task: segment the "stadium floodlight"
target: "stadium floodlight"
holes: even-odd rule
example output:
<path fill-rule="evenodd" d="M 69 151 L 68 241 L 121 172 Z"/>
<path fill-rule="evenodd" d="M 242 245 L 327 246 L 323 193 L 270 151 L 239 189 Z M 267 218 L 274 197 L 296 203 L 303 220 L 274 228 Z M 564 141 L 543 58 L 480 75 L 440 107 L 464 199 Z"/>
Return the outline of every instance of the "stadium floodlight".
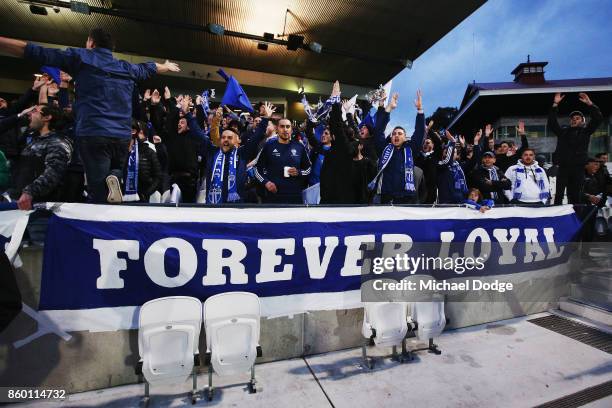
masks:
<path fill-rule="evenodd" d="M 304 37 L 299 35 L 291 34 L 288 36 L 287 45 L 287 49 L 291 51 L 295 51 L 299 48 L 302 48 L 304 41 Z"/>
<path fill-rule="evenodd" d="M 225 28 L 222 25 L 214 23 L 208 23 L 206 27 L 207 31 L 212 34 L 219 36 L 223 36 L 225 32 Z"/>
<path fill-rule="evenodd" d="M 71 1 L 70 4 L 70 8 L 72 12 L 83 14 L 90 15 L 91 13 L 89 6 L 87 3 L 79 1 Z"/>
<path fill-rule="evenodd" d="M 37 15 L 41 15 L 45 16 L 49 14 L 48 13 L 45 7 L 40 6 L 32 4 L 30 4 L 29 8 L 31 13 Z"/>
<path fill-rule="evenodd" d="M 413 62 L 413 61 L 409 59 L 404 59 L 406 60 L 402 60 L 402 65 L 407 68 L 410 69 L 412 68 Z"/>
<path fill-rule="evenodd" d="M 310 42 L 308 45 L 309 48 L 312 52 L 319 53 L 319 55 L 322 51 L 322 45 L 316 42 Z"/>

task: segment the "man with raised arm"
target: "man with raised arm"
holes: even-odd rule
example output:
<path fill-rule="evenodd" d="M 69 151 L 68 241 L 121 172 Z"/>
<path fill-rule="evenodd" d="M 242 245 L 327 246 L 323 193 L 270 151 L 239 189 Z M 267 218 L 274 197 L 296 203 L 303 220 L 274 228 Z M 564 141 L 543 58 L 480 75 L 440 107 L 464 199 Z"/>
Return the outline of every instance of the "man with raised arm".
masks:
<path fill-rule="evenodd" d="M 80 154 L 84 164 L 90 201 L 97 203 L 121 201 L 121 191 L 119 182 L 128 152 L 128 147 L 131 136 L 132 96 L 135 81 L 143 81 L 157 73 L 178 72 L 180 67 L 168 61 L 162 64 L 151 62 L 135 64 L 115 59 L 112 54 L 113 43 L 111 35 L 100 27 L 89 32 L 85 48 L 68 48 L 64 50 L 42 47 L 32 43 L 0 36 L 0 51 L 16 57 L 23 57 L 44 65 L 57 67 L 71 75 L 76 83 L 76 102 L 74 109 L 76 116 L 75 134 L 79 141 Z"/>
<path fill-rule="evenodd" d="M 379 106 L 375 124 L 375 140 L 379 154 L 378 173 L 370 184 L 370 188 L 381 193 L 381 204 L 406 204 L 417 203 L 418 199 L 414 178 L 414 157 L 421 149 L 425 133 L 425 120 L 422 105 L 422 97 L 420 89 L 414 102 L 417 110 L 415 125 L 415 132 L 409 141 L 404 128 L 396 125 L 391 134 L 390 143 L 386 142 L 385 129 L 390 119 L 390 113 L 397 107 L 399 95 L 395 92 L 386 108 Z"/>
<path fill-rule="evenodd" d="M 562 128 L 557 121 L 558 111 L 558 106 L 565 96 L 558 93 L 554 97 L 553 104 L 548 119 L 548 128 L 558 137 L 557 146 L 553 155 L 553 163 L 559 166 L 556 181 L 556 192 L 554 204 L 558 205 L 562 204 L 566 188 L 569 204 L 580 204 L 580 195 L 581 183 L 583 179 L 584 167 L 588 159 L 588 149 L 591 136 L 603 121 L 603 116 L 599 109 L 590 99 L 586 93 L 579 93 L 579 101 L 583 103 L 589 107 L 591 119 L 587 124 L 582 111 L 572 111 L 569 116 L 571 126 Z"/>
<path fill-rule="evenodd" d="M 247 164 L 257 151 L 259 144 L 263 139 L 270 119 L 276 109 L 271 103 L 266 102 L 260 106 L 260 119 L 254 134 L 242 145 L 238 145 L 236 139 L 240 138 L 235 128 L 229 127 L 222 129 L 218 148 L 210 139 L 206 139 L 204 143 L 207 170 L 206 175 L 206 204 L 240 203 L 245 201 L 246 195 L 245 187 L 247 182 Z"/>

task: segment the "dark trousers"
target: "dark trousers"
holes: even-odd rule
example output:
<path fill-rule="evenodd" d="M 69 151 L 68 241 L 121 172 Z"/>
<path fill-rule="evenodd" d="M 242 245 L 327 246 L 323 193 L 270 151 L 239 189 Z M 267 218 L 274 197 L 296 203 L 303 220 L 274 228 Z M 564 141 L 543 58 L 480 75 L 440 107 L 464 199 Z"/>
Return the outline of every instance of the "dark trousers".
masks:
<path fill-rule="evenodd" d="M 87 184 L 88 200 L 93 203 L 106 203 L 108 193 L 105 180 L 107 176 L 114 175 L 118 177 L 120 181 L 123 179 L 123 169 L 128 156 L 129 138 L 123 139 L 110 137 L 92 136 L 80 137 L 79 144 L 79 152 L 84 166 Z"/>
<path fill-rule="evenodd" d="M 514 199 L 510 201 L 510 204 L 519 205 L 519 206 L 536 207 L 543 207 L 546 205 L 541 202 L 524 202 L 517 199 Z"/>
<path fill-rule="evenodd" d="M 398 204 L 417 204 L 418 200 L 416 195 L 413 196 L 395 197 L 389 194 L 381 194 L 381 204 L 391 204 L 389 203 Z"/>
<path fill-rule="evenodd" d="M 568 202 L 571 204 L 580 204 L 580 192 L 581 184 L 584 178 L 584 166 L 580 165 L 559 165 L 556 181 L 556 190 L 554 204 L 557 205 L 561 205 L 564 197 L 565 191 L 567 189 Z"/>
<path fill-rule="evenodd" d="M 172 184 L 176 183 L 181 191 L 181 201 L 185 203 L 195 203 L 196 199 L 197 189 L 197 180 L 196 176 L 189 173 L 180 172 L 171 174 L 170 179 L 170 183 Z"/>

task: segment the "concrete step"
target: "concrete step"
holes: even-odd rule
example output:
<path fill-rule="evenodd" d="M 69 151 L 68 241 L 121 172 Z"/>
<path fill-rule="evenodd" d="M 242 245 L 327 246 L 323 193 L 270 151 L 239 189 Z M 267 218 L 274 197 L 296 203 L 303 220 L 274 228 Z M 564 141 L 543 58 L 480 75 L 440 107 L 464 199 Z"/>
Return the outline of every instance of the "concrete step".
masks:
<path fill-rule="evenodd" d="M 612 292 L 612 272 L 608 272 L 604 273 L 580 274 L 578 283 L 583 286 L 604 291 Z"/>
<path fill-rule="evenodd" d="M 598 329 L 612 334 L 612 312 L 604 310 L 604 309 L 590 305 L 585 304 L 563 296 L 559 301 L 559 309 L 564 312 L 583 318 L 595 325 Z"/>
<path fill-rule="evenodd" d="M 612 311 L 612 292 L 608 290 L 600 290 L 579 284 L 573 283 L 570 286 L 570 298 L 579 302 L 599 307 L 607 311 Z"/>

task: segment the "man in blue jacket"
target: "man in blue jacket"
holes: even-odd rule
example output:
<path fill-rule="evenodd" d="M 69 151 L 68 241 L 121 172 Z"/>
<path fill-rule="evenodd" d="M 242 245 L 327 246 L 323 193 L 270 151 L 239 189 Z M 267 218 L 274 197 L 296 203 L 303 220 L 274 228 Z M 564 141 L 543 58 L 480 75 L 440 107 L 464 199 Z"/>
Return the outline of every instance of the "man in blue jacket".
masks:
<path fill-rule="evenodd" d="M 254 174 L 256 179 L 266 190 L 264 202 L 269 203 L 292 204 L 302 204 L 302 191 L 306 185 L 306 181 L 311 171 L 311 164 L 305 146 L 300 142 L 292 139 L 292 125 L 290 119 L 284 118 L 279 120 L 277 130 L 278 138 L 270 140 L 265 143 L 258 156 Z"/>
<path fill-rule="evenodd" d="M 57 67 L 71 75 L 76 82 L 76 102 L 74 109 L 76 114 L 75 133 L 79 141 L 80 154 L 84 164 L 90 201 L 97 203 L 121 201 L 121 191 L 119 182 L 128 152 L 128 147 L 131 136 L 132 96 L 135 82 L 144 80 L 158 73 L 179 72 L 179 66 L 168 61 L 162 64 L 151 62 L 135 64 L 115 59 L 112 54 L 113 43 L 111 35 L 103 29 L 97 28 L 90 31 L 85 48 L 68 48 L 64 50 L 41 47 L 32 43 L 8 38 L 0 37 L 0 51 L 16 57 L 24 57 L 40 64 Z"/>
<path fill-rule="evenodd" d="M 397 107 L 398 99 L 398 93 L 394 94 L 386 108 L 380 106 L 377 112 L 375 127 L 375 139 L 378 151 L 379 160 L 378 167 L 378 174 L 370 184 L 370 189 L 376 189 L 380 194 L 382 204 L 412 204 L 418 202 L 417 192 L 414 179 L 414 156 L 421 150 L 425 133 L 425 121 L 422 106 L 422 97 L 419 89 L 415 103 L 417 114 L 415 124 L 415 132 L 409 141 L 403 127 L 396 126 L 391 133 L 390 142 L 387 142 L 384 131 L 390 119 L 390 113 Z"/>

